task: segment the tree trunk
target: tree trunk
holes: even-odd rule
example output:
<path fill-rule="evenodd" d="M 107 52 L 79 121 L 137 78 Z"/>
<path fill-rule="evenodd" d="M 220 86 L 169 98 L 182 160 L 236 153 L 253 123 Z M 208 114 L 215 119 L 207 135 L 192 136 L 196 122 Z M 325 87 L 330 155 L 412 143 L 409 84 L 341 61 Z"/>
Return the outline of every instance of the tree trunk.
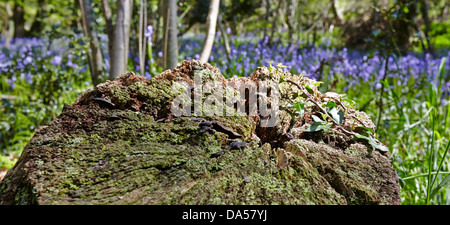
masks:
<path fill-rule="evenodd" d="M 95 28 L 95 19 L 93 15 L 93 11 L 90 0 L 79 0 L 80 7 L 82 14 L 82 19 L 83 31 L 84 35 L 90 39 L 90 50 L 88 54 L 91 77 L 93 85 L 95 86 L 100 83 L 100 78 L 104 75 L 103 66 L 102 68 L 103 59 L 100 47 L 99 46 L 98 34 Z"/>
<path fill-rule="evenodd" d="M 218 17 L 218 24 L 222 37 L 224 44 L 225 49 L 227 54 L 227 58 L 230 59 L 231 53 L 231 49 L 229 44 L 229 40 L 226 31 L 223 26 L 222 21 L 222 15 L 219 14 Z"/>
<path fill-rule="evenodd" d="M 25 36 L 25 26 L 24 9 L 22 5 L 16 2 L 14 8 L 13 12 L 14 30 L 14 38 L 21 38 Z"/>
<path fill-rule="evenodd" d="M 289 34 L 288 35 L 288 39 L 290 44 L 294 43 L 295 40 L 294 35 L 296 31 L 298 20 L 297 22 L 296 18 L 298 7 L 298 0 L 293 0 L 286 3 L 288 4 L 287 11 L 287 19 L 286 21 L 288 26 L 288 30 Z"/>
<path fill-rule="evenodd" d="M 276 37 L 274 37 L 277 30 L 278 24 L 277 22 L 279 18 L 279 10 L 278 10 L 281 6 L 282 0 L 280 0 L 279 2 L 278 0 L 277 7 L 274 9 L 272 8 L 272 18 L 271 31 L 270 42 L 273 43 L 273 39 Z M 271 6 L 272 7 L 272 3 Z"/>
<path fill-rule="evenodd" d="M 210 58 L 211 51 L 214 41 L 214 36 L 215 38 L 217 19 L 219 10 L 219 6 L 220 0 L 211 0 L 209 11 L 207 19 L 207 32 L 200 59 L 201 62 L 208 62 L 209 56 Z"/>
<path fill-rule="evenodd" d="M 147 11 L 146 9 L 147 5 L 146 0 L 141 0 L 140 3 L 139 27 L 138 29 L 139 31 L 139 57 L 140 75 L 144 77 L 145 69 L 145 62 L 146 42 L 146 38 L 144 34 L 146 29 L 147 23 Z"/>
<path fill-rule="evenodd" d="M 177 66 L 178 60 L 178 43 L 177 36 L 178 30 L 177 25 L 178 21 L 177 16 L 177 9 L 176 0 L 169 0 L 164 2 L 165 7 L 164 8 L 164 34 L 163 43 L 164 49 L 163 53 L 164 61 L 164 69 L 173 69 Z"/>
<path fill-rule="evenodd" d="M 26 32 L 26 36 L 38 37 L 42 31 L 44 27 L 43 19 L 45 18 L 47 14 L 46 5 L 47 4 L 45 0 L 38 0 L 38 6 L 36 15 L 34 20 L 28 32 Z"/>
<path fill-rule="evenodd" d="M 112 23 L 111 14 L 111 10 L 110 8 L 107 0 L 102 0 L 101 5 L 102 3 L 102 9 L 103 13 L 106 23 L 106 31 L 108 38 L 108 53 L 111 57 L 113 42 L 113 40 L 114 28 Z"/>
<path fill-rule="evenodd" d="M 164 32 L 163 45 L 164 49 L 163 53 L 164 61 L 164 69 L 173 69 L 177 66 L 178 60 L 178 30 L 177 23 L 178 25 L 177 8 L 177 0 L 169 0 L 164 2 Z"/>
<path fill-rule="evenodd" d="M 116 23 L 114 27 L 112 52 L 110 54 L 111 58 L 110 62 L 111 66 L 109 77 L 112 81 L 116 77 L 126 72 L 128 64 L 128 57 L 129 35 L 131 22 L 132 6 L 133 0 L 117 0 L 117 10 Z"/>
<path fill-rule="evenodd" d="M 427 44 L 428 49 L 427 49 L 429 53 L 433 53 L 433 49 L 431 44 L 430 35 L 429 37 L 430 27 L 430 21 L 428 13 L 428 6 L 426 1 L 424 0 L 420 0 L 420 9 L 422 17 L 424 22 L 425 28 L 424 33 Z M 425 52 L 425 49 L 424 50 Z"/>
<path fill-rule="evenodd" d="M 5 2 L 4 4 L 6 13 L 5 23 L 2 32 L 2 34 L 5 38 L 5 47 L 8 47 L 13 37 L 14 30 L 13 29 L 14 26 L 12 18 L 13 18 L 13 11 L 11 10 L 11 6 L 9 2 Z"/>
<path fill-rule="evenodd" d="M 336 20 L 335 24 L 339 25 L 343 25 L 344 23 L 343 15 L 341 11 L 339 9 L 338 11 L 337 1 L 335 0 L 331 0 L 331 10 L 334 16 L 335 22 Z"/>
<path fill-rule="evenodd" d="M 401 54 L 406 54 L 410 46 L 410 43 L 409 39 L 412 32 L 414 28 L 414 24 L 410 21 L 414 21 L 416 14 L 417 3 L 413 2 L 412 3 L 414 4 L 407 4 L 410 3 L 406 0 L 399 0 L 398 3 L 401 7 L 408 7 L 408 12 L 403 15 L 401 19 L 398 19 L 394 21 L 393 26 L 394 33 L 396 45 L 397 45 Z"/>

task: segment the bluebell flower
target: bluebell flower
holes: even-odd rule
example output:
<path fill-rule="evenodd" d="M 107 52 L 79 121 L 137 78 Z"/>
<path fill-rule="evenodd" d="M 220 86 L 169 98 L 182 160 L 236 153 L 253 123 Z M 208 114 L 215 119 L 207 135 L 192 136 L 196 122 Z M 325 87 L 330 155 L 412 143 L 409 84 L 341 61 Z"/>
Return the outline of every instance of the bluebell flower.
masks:
<path fill-rule="evenodd" d="M 34 83 L 33 82 L 32 78 L 31 73 L 28 72 L 25 77 L 25 81 L 30 84 Z"/>
<path fill-rule="evenodd" d="M 152 39 L 153 31 L 153 27 L 152 25 L 148 25 L 146 30 L 145 32 L 145 36 L 147 39 L 147 43 L 148 41 L 149 46 L 152 46 Z"/>
<path fill-rule="evenodd" d="M 58 56 L 53 57 L 51 61 L 50 62 L 54 65 L 60 65 L 62 61 L 62 57 L 57 55 Z"/>
<path fill-rule="evenodd" d="M 25 65 L 29 64 L 33 62 L 33 60 L 31 56 L 27 56 L 24 60 Z"/>
<path fill-rule="evenodd" d="M 151 75 L 148 71 L 146 71 L 144 77 L 147 79 L 151 79 L 152 76 Z"/>

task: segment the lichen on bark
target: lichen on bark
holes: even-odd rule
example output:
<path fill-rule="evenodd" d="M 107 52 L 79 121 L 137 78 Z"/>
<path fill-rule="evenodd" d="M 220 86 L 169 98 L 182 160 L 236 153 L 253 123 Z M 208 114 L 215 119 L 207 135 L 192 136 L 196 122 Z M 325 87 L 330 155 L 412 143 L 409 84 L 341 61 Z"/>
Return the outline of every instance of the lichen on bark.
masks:
<path fill-rule="evenodd" d="M 285 80 L 290 80 L 307 86 L 317 84 L 304 76 L 293 75 L 278 68 L 260 68 L 250 77 L 225 79 L 217 68 L 195 61 L 185 61 L 173 70 L 168 70 L 150 80 L 128 73 L 84 93 L 71 105 L 65 105 L 62 114 L 47 126 L 38 131 L 25 148 L 17 163 L 7 174 L 0 184 L 0 204 L 396 204 L 400 204 L 398 180 L 388 152 L 369 151 L 368 145 L 336 129 L 326 131 L 308 132 L 304 131 L 313 123 L 312 116 L 319 115 L 319 109 L 310 103 L 306 105 L 304 115 L 300 116 L 292 107 L 284 107 L 295 102 L 307 102 L 308 98 L 302 91 Z M 174 116 L 171 111 L 171 103 L 179 93 L 172 92 L 172 85 L 176 82 L 184 82 L 190 85 L 195 84 L 194 77 L 199 74 L 203 82 L 216 81 L 225 87 L 232 82 L 242 82 L 257 86 L 263 81 L 269 81 L 278 85 L 280 94 L 280 119 L 276 127 L 260 127 L 260 114 L 243 116 L 236 112 L 230 116 Z M 370 128 L 372 124 L 368 116 L 355 110 L 349 105 L 344 105 L 347 113 L 342 125 L 346 130 L 358 131 L 355 124 L 360 123 Z M 211 121 L 235 133 L 233 139 L 226 131 L 202 129 L 200 124 Z M 316 101 L 325 104 L 333 99 L 311 88 Z M 247 146 L 239 149 L 228 149 L 232 142 L 246 142 Z M 225 149 L 224 153 L 219 155 L 214 154 Z"/>

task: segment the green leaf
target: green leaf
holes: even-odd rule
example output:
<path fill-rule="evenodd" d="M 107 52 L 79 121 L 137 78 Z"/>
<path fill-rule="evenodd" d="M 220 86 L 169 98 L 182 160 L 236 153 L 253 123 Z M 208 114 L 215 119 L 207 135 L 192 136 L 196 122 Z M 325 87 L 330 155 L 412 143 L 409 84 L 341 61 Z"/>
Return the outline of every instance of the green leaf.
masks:
<path fill-rule="evenodd" d="M 307 89 L 307 90 L 310 94 L 314 94 L 314 90 L 312 88 L 305 84 L 302 85 Z"/>
<path fill-rule="evenodd" d="M 362 128 L 368 131 L 373 134 L 374 132 L 374 130 L 370 128 L 363 126 L 357 126 L 357 128 Z"/>
<path fill-rule="evenodd" d="M 310 128 L 305 129 L 305 132 L 314 132 L 322 130 L 326 132 L 329 132 L 329 130 L 331 126 L 331 124 L 326 124 L 322 122 L 316 122 L 309 127 Z"/>
<path fill-rule="evenodd" d="M 408 7 L 405 6 L 403 9 L 403 10 L 405 14 L 409 13 L 409 11 Z"/>
<path fill-rule="evenodd" d="M 327 101 L 326 108 L 331 109 L 337 104 L 334 102 L 329 101 L 328 103 Z"/>
<path fill-rule="evenodd" d="M 349 103 L 352 108 L 355 108 L 356 102 L 348 98 L 342 98 L 339 100 L 347 102 L 348 103 Z"/>
<path fill-rule="evenodd" d="M 378 143 L 375 139 L 370 136 L 364 136 L 359 134 L 355 134 L 356 138 L 363 139 L 367 141 L 371 146 L 373 149 L 373 150 L 377 149 L 381 151 L 386 152 L 390 150 L 385 146 L 380 143 Z"/>
<path fill-rule="evenodd" d="M 312 115 L 313 120 L 318 123 L 322 123 L 325 122 L 318 117 L 314 115 Z"/>
<path fill-rule="evenodd" d="M 403 162 L 403 161 L 399 155 L 397 154 L 393 154 L 394 157 L 396 161 L 400 164 L 404 163 Z"/>
<path fill-rule="evenodd" d="M 345 116 L 343 112 L 342 111 L 337 109 L 337 107 L 333 107 L 329 112 L 333 119 L 340 125 L 342 124 L 344 117 Z"/>
<path fill-rule="evenodd" d="M 294 106 L 295 110 L 296 108 L 300 116 L 300 118 L 303 118 L 304 116 L 305 106 L 305 102 L 298 102 L 292 105 L 293 108 Z"/>

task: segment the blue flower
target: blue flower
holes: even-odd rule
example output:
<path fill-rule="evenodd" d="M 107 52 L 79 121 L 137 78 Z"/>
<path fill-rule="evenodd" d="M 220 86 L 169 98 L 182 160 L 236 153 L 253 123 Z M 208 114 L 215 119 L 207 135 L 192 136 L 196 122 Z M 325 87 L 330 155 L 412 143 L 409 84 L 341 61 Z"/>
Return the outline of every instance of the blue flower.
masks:
<path fill-rule="evenodd" d="M 24 60 L 24 64 L 26 65 L 32 63 L 33 61 L 32 57 L 31 56 L 27 56 Z"/>
<path fill-rule="evenodd" d="M 145 33 L 145 37 L 149 38 L 150 37 L 152 36 L 153 32 L 153 26 L 152 25 L 148 25 L 146 30 Z"/>
<path fill-rule="evenodd" d="M 25 81 L 30 84 L 34 83 L 33 82 L 32 78 L 31 73 L 27 73 L 25 77 Z"/>
<path fill-rule="evenodd" d="M 153 31 L 153 27 L 152 25 L 148 25 L 146 30 L 145 32 L 145 36 L 147 39 L 147 43 L 148 41 L 149 46 L 152 46 L 152 39 Z"/>
<path fill-rule="evenodd" d="M 62 57 L 57 55 L 58 56 L 56 56 L 53 58 L 52 59 L 50 62 L 54 65 L 60 65 L 62 61 Z"/>

